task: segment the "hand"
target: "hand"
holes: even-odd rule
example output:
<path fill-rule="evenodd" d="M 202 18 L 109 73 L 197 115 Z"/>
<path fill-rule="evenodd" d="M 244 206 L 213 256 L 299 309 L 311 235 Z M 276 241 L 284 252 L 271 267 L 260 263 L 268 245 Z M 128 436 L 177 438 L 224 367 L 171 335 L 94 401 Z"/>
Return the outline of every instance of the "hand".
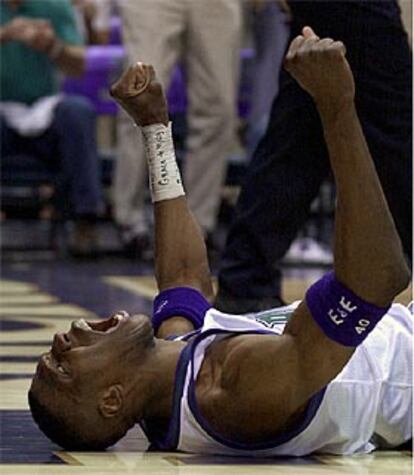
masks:
<path fill-rule="evenodd" d="M 19 41 L 32 48 L 40 52 L 48 53 L 54 46 L 57 40 L 55 32 L 49 21 L 40 19 L 33 19 L 22 17 L 17 17 L 4 26 L 1 33 L 1 41 Z"/>
<path fill-rule="evenodd" d="M 53 48 L 55 44 L 58 40 L 55 32 L 53 27 L 49 21 L 45 20 L 33 20 L 35 30 L 31 38 L 29 38 L 26 44 L 34 49 L 34 50 L 48 54 Z"/>
<path fill-rule="evenodd" d="M 1 39 L 3 42 L 8 41 L 23 41 L 23 39 L 34 32 L 34 28 L 33 21 L 28 18 L 22 17 L 16 17 L 1 28 Z"/>
<path fill-rule="evenodd" d="M 353 102 L 355 93 L 354 79 L 349 65 L 345 57 L 346 49 L 343 43 L 329 38 L 320 39 L 309 26 L 302 30 L 302 35 L 298 36 L 292 41 L 285 59 L 285 69 L 293 76 L 303 89 L 311 95 L 319 108 L 337 109 Z"/>
<path fill-rule="evenodd" d="M 145 65 L 139 62 L 126 70 L 121 77 L 110 89 L 110 94 L 132 118 L 139 126 L 143 126 L 158 123 L 162 123 L 168 125 L 169 120 L 166 99 L 165 99 L 161 85 L 157 80 L 154 68 L 150 65 Z"/>

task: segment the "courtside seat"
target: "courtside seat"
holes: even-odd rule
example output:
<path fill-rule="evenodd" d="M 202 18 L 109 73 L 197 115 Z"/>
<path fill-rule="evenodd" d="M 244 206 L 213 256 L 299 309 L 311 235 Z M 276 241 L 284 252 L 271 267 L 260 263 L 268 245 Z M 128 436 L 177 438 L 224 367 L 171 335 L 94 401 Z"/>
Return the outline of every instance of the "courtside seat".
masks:
<path fill-rule="evenodd" d="M 85 73 L 82 78 L 65 78 L 63 85 L 63 91 L 69 94 L 79 94 L 88 97 L 94 105 L 98 115 L 116 115 L 118 107 L 109 94 L 109 88 L 118 78 L 126 64 L 125 48 L 120 45 L 110 45 L 108 46 L 92 46 L 87 48 Z M 183 71 L 180 66 L 176 66 L 173 71 L 170 88 L 167 92 L 167 97 L 171 115 L 180 114 L 184 114 L 187 106 L 187 100 L 185 90 L 185 83 Z"/>
<path fill-rule="evenodd" d="M 79 94 L 88 97 L 93 104 L 98 115 L 116 115 L 118 110 L 117 106 L 109 94 L 109 86 L 116 81 L 120 75 L 124 67 L 125 59 L 125 51 L 123 46 L 119 45 L 110 45 L 108 46 L 91 46 L 87 48 L 86 59 L 85 72 L 82 78 L 65 78 L 63 85 L 63 92 L 70 94 Z"/>
<path fill-rule="evenodd" d="M 118 112 L 118 107 L 109 94 L 110 85 L 115 82 L 124 68 L 126 62 L 125 49 L 121 44 L 111 44 L 107 46 L 91 46 L 87 48 L 85 73 L 82 78 L 65 78 L 62 85 L 62 91 L 67 94 L 76 94 L 83 95 L 90 99 L 98 116 L 110 116 L 115 117 Z M 14 156 L 2 157 L 1 170 L 1 179 L 2 189 L 1 194 L 3 206 L 18 202 L 23 206 L 37 204 L 39 187 L 46 183 L 54 183 L 55 171 L 33 156 Z M 178 64 L 173 71 L 171 82 L 167 95 L 170 111 L 176 125 L 178 144 L 182 143 L 181 138 L 185 136 L 185 122 L 184 118 L 187 106 L 184 70 Z M 242 74 L 238 106 L 239 115 L 245 119 L 249 110 L 250 93 L 251 61 L 255 53 L 250 49 L 243 49 L 241 53 L 242 67 Z M 102 164 L 103 182 L 106 187 L 110 184 L 115 154 L 110 150 L 99 152 Z M 239 184 L 244 173 L 245 163 L 234 163 L 230 159 L 229 164 L 228 183 L 233 184 Z M 119 25 L 114 19 L 113 31 L 120 36 Z M 114 33 L 112 43 L 119 41 Z"/>
<path fill-rule="evenodd" d="M 2 156 L 1 163 L 1 197 L 2 207 L 7 208 L 17 208 L 36 207 L 40 206 L 43 200 L 40 191 L 41 185 L 53 185 L 55 180 L 56 173 L 54 169 L 31 155 L 16 155 Z"/>

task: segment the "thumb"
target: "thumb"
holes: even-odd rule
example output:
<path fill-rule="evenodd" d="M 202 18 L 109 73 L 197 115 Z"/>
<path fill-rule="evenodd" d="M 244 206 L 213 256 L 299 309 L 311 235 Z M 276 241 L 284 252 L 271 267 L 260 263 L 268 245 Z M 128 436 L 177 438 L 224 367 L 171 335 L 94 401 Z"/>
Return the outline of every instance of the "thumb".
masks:
<path fill-rule="evenodd" d="M 302 29 L 302 33 L 305 38 L 305 39 L 313 37 L 319 38 L 310 26 L 306 26 Z"/>

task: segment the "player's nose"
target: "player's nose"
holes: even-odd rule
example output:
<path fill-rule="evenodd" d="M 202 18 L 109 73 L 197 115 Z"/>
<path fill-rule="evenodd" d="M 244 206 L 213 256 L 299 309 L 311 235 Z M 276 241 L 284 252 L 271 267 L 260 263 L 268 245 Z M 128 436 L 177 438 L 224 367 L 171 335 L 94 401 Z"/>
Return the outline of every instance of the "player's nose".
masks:
<path fill-rule="evenodd" d="M 66 334 L 62 333 L 56 333 L 54 336 L 52 347 L 52 351 L 56 353 L 60 354 L 71 349 L 71 343 L 69 339 Z"/>

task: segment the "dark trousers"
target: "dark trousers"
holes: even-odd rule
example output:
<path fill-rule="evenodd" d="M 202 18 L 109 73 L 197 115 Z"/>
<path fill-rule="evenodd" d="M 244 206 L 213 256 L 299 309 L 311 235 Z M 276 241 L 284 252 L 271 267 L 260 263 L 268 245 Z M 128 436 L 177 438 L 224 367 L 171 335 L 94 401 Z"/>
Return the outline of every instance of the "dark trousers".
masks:
<path fill-rule="evenodd" d="M 95 113 L 92 106 L 85 98 L 78 96 L 67 96 L 57 105 L 51 127 L 38 137 L 22 137 L 7 126 L 3 119 L 1 123 L 1 152 L 3 156 L 26 154 L 37 158 L 49 166 L 52 170 L 56 170 L 56 184 L 59 195 L 67 198 L 64 208 L 67 212 L 76 216 L 85 215 L 94 215 L 101 209 L 101 186 L 96 145 Z"/>
<path fill-rule="evenodd" d="M 329 175 L 330 168 L 320 120 L 313 101 L 286 72 L 282 70 L 280 92 L 273 105 L 269 126 L 251 161 L 229 233 L 219 275 L 220 289 L 216 304 L 220 308 L 222 301 L 229 297 L 240 299 L 240 311 L 255 309 L 242 306 L 257 299 L 269 299 L 280 296 L 281 273 L 278 263 L 307 219 L 311 202 L 316 196 L 323 180 Z M 296 36 L 304 25 L 310 25 L 320 37 L 330 37 L 344 42 L 356 82 L 356 106 L 365 136 L 406 253 L 411 257 L 412 247 L 411 189 L 412 185 L 412 63 L 410 47 L 400 19 L 399 7 L 395 1 L 376 2 L 356 0 L 342 1 L 291 2 L 293 16 L 292 37 Z"/>

